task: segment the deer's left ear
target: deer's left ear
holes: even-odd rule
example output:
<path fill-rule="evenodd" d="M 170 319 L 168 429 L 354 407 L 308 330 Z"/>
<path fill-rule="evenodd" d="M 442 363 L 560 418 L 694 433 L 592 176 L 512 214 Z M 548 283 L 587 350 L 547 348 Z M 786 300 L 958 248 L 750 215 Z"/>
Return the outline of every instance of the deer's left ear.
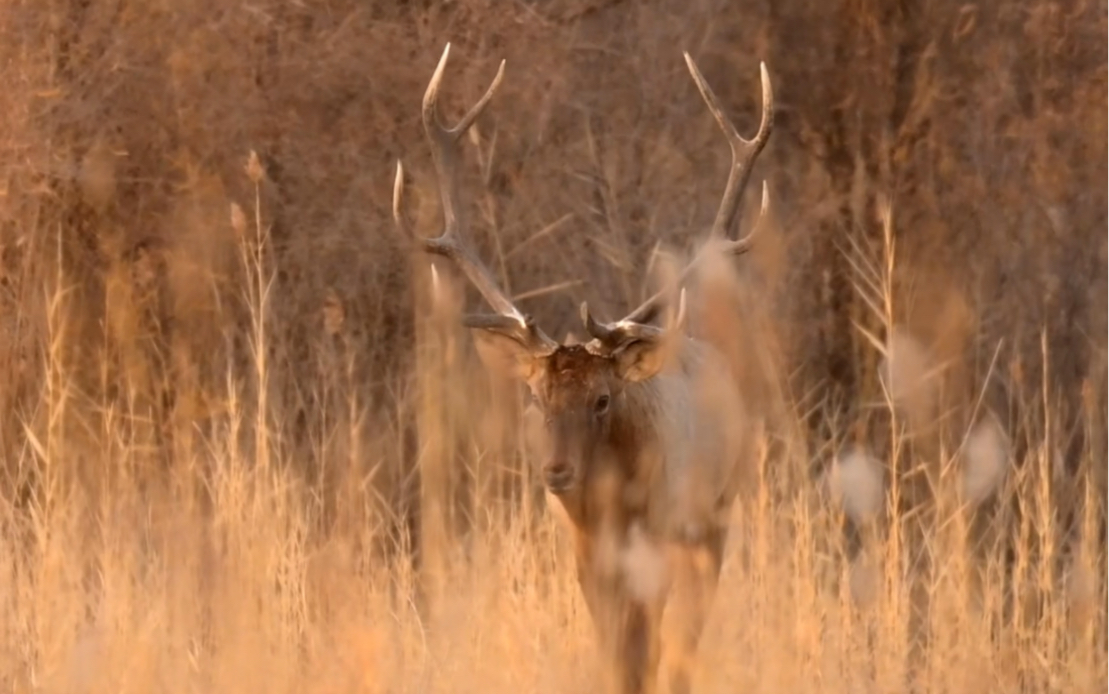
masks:
<path fill-rule="evenodd" d="M 635 341 L 622 348 L 615 356 L 617 373 L 620 378 L 629 382 L 641 382 L 654 377 L 665 368 L 675 354 L 676 341 L 660 335 L 659 339 Z"/>
<path fill-rule="evenodd" d="M 619 377 L 628 382 L 640 382 L 653 378 L 677 358 L 684 340 L 686 324 L 686 293 L 684 287 L 680 293 L 676 315 L 672 315 L 668 328 L 650 336 L 643 336 L 633 340 L 624 345 L 614 354 Z"/>

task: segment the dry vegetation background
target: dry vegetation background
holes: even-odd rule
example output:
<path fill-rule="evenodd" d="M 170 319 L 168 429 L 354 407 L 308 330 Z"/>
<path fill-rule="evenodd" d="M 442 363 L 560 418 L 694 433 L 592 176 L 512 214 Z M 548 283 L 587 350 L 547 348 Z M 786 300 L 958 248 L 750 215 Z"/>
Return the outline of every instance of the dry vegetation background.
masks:
<path fill-rule="evenodd" d="M 408 216 L 426 234 L 439 223 L 437 194 L 419 120 L 420 97 L 446 41 L 453 43 L 445 106 L 460 114 L 507 58 L 507 79 L 477 128 L 464 181 L 474 239 L 527 309 L 558 337 L 575 328 L 581 299 L 612 316 L 643 294 L 647 261 L 657 242 L 688 252 L 711 220 L 725 176 L 727 152 L 686 71 L 680 51 L 690 50 L 742 132 L 753 133 L 759 113 L 758 60 L 767 61 L 778 101 L 777 129 L 753 176 L 769 181 L 774 219 L 756 252 L 735 265 L 747 368 L 739 374 L 765 436 L 759 448 L 762 484 L 741 503 L 697 678 L 703 692 L 1095 692 L 1106 686 L 1106 6 L 1100 2 L 580 0 L 498 2 L 4 0 L 0 23 L 0 687 L 11 692 L 588 692 L 597 678 L 590 632 L 563 539 L 545 512 L 520 441 L 517 392 L 486 378 L 451 311 L 428 304 L 429 271 L 389 218 L 396 160 L 409 172 Z M 889 504 L 875 497 L 874 461 L 881 461 Z"/>

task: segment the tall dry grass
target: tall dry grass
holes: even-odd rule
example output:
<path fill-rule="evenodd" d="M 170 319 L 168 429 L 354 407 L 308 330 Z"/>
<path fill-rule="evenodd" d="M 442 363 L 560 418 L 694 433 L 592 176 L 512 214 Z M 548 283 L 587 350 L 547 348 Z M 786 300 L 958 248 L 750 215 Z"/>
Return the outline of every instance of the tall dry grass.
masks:
<path fill-rule="evenodd" d="M 760 421 L 759 483 L 736 510 L 730 548 L 696 676 L 700 691 L 1099 691 L 1106 686 L 1106 504 L 1105 15 L 1097 4 L 794 2 L 745 7 L 708 2 L 459 4 L 131 2 L 7 2 L 0 24 L 3 177 L 0 189 L 0 557 L 0 685 L 13 691 L 591 691 L 600 673 L 569 553 L 532 475 L 517 389 L 486 377 L 455 317 L 474 297 L 444 265 L 433 297 L 430 267 L 391 226 L 389 203 L 396 159 L 409 171 L 412 226 L 425 233 L 439 223 L 436 193 L 418 123 L 418 98 L 446 39 L 455 43 L 447 108 L 469 102 L 505 56 L 509 72 L 467 155 L 465 188 L 476 242 L 518 296 L 558 337 L 576 328 L 574 307 L 584 298 L 612 315 L 644 292 L 644 267 L 656 242 L 688 251 L 720 190 L 725 155 L 679 59 L 689 49 L 742 130 L 758 113 L 757 60 L 767 59 L 780 105 L 778 128 L 755 176 L 769 179 L 775 220 L 755 254 L 731 271 L 731 326 L 743 390 Z"/>

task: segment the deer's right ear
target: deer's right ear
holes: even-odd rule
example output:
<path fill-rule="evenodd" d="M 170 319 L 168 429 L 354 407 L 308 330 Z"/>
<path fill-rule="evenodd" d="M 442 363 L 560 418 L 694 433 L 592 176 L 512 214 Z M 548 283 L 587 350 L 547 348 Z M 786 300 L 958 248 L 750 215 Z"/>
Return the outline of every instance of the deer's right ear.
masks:
<path fill-rule="evenodd" d="M 534 375 L 538 365 L 538 358 L 531 349 L 512 337 L 490 330 L 477 328 L 471 330 L 477 351 L 485 367 L 495 374 L 517 378 L 527 381 Z"/>

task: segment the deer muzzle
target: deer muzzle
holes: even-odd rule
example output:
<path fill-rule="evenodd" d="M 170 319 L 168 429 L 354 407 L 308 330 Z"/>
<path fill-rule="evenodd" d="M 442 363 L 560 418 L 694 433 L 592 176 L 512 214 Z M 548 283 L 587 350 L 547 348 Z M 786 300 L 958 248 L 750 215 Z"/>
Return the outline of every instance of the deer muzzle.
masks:
<path fill-rule="evenodd" d="M 547 430 L 549 445 L 549 455 L 542 467 L 541 472 L 548 490 L 555 494 L 566 493 L 579 484 L 590 461 L 592 434 L 587 412 L 579 408 L 557 413 L 548 420 Z"/>
<path fill-rule="evenodd" d="M 575 471 L 573 465 L 563 459 L 553 459 L 544 465 L 542 471 L 545 484 L 550 491 L 555 494 L 567 492 L 575 485 Z"/>

